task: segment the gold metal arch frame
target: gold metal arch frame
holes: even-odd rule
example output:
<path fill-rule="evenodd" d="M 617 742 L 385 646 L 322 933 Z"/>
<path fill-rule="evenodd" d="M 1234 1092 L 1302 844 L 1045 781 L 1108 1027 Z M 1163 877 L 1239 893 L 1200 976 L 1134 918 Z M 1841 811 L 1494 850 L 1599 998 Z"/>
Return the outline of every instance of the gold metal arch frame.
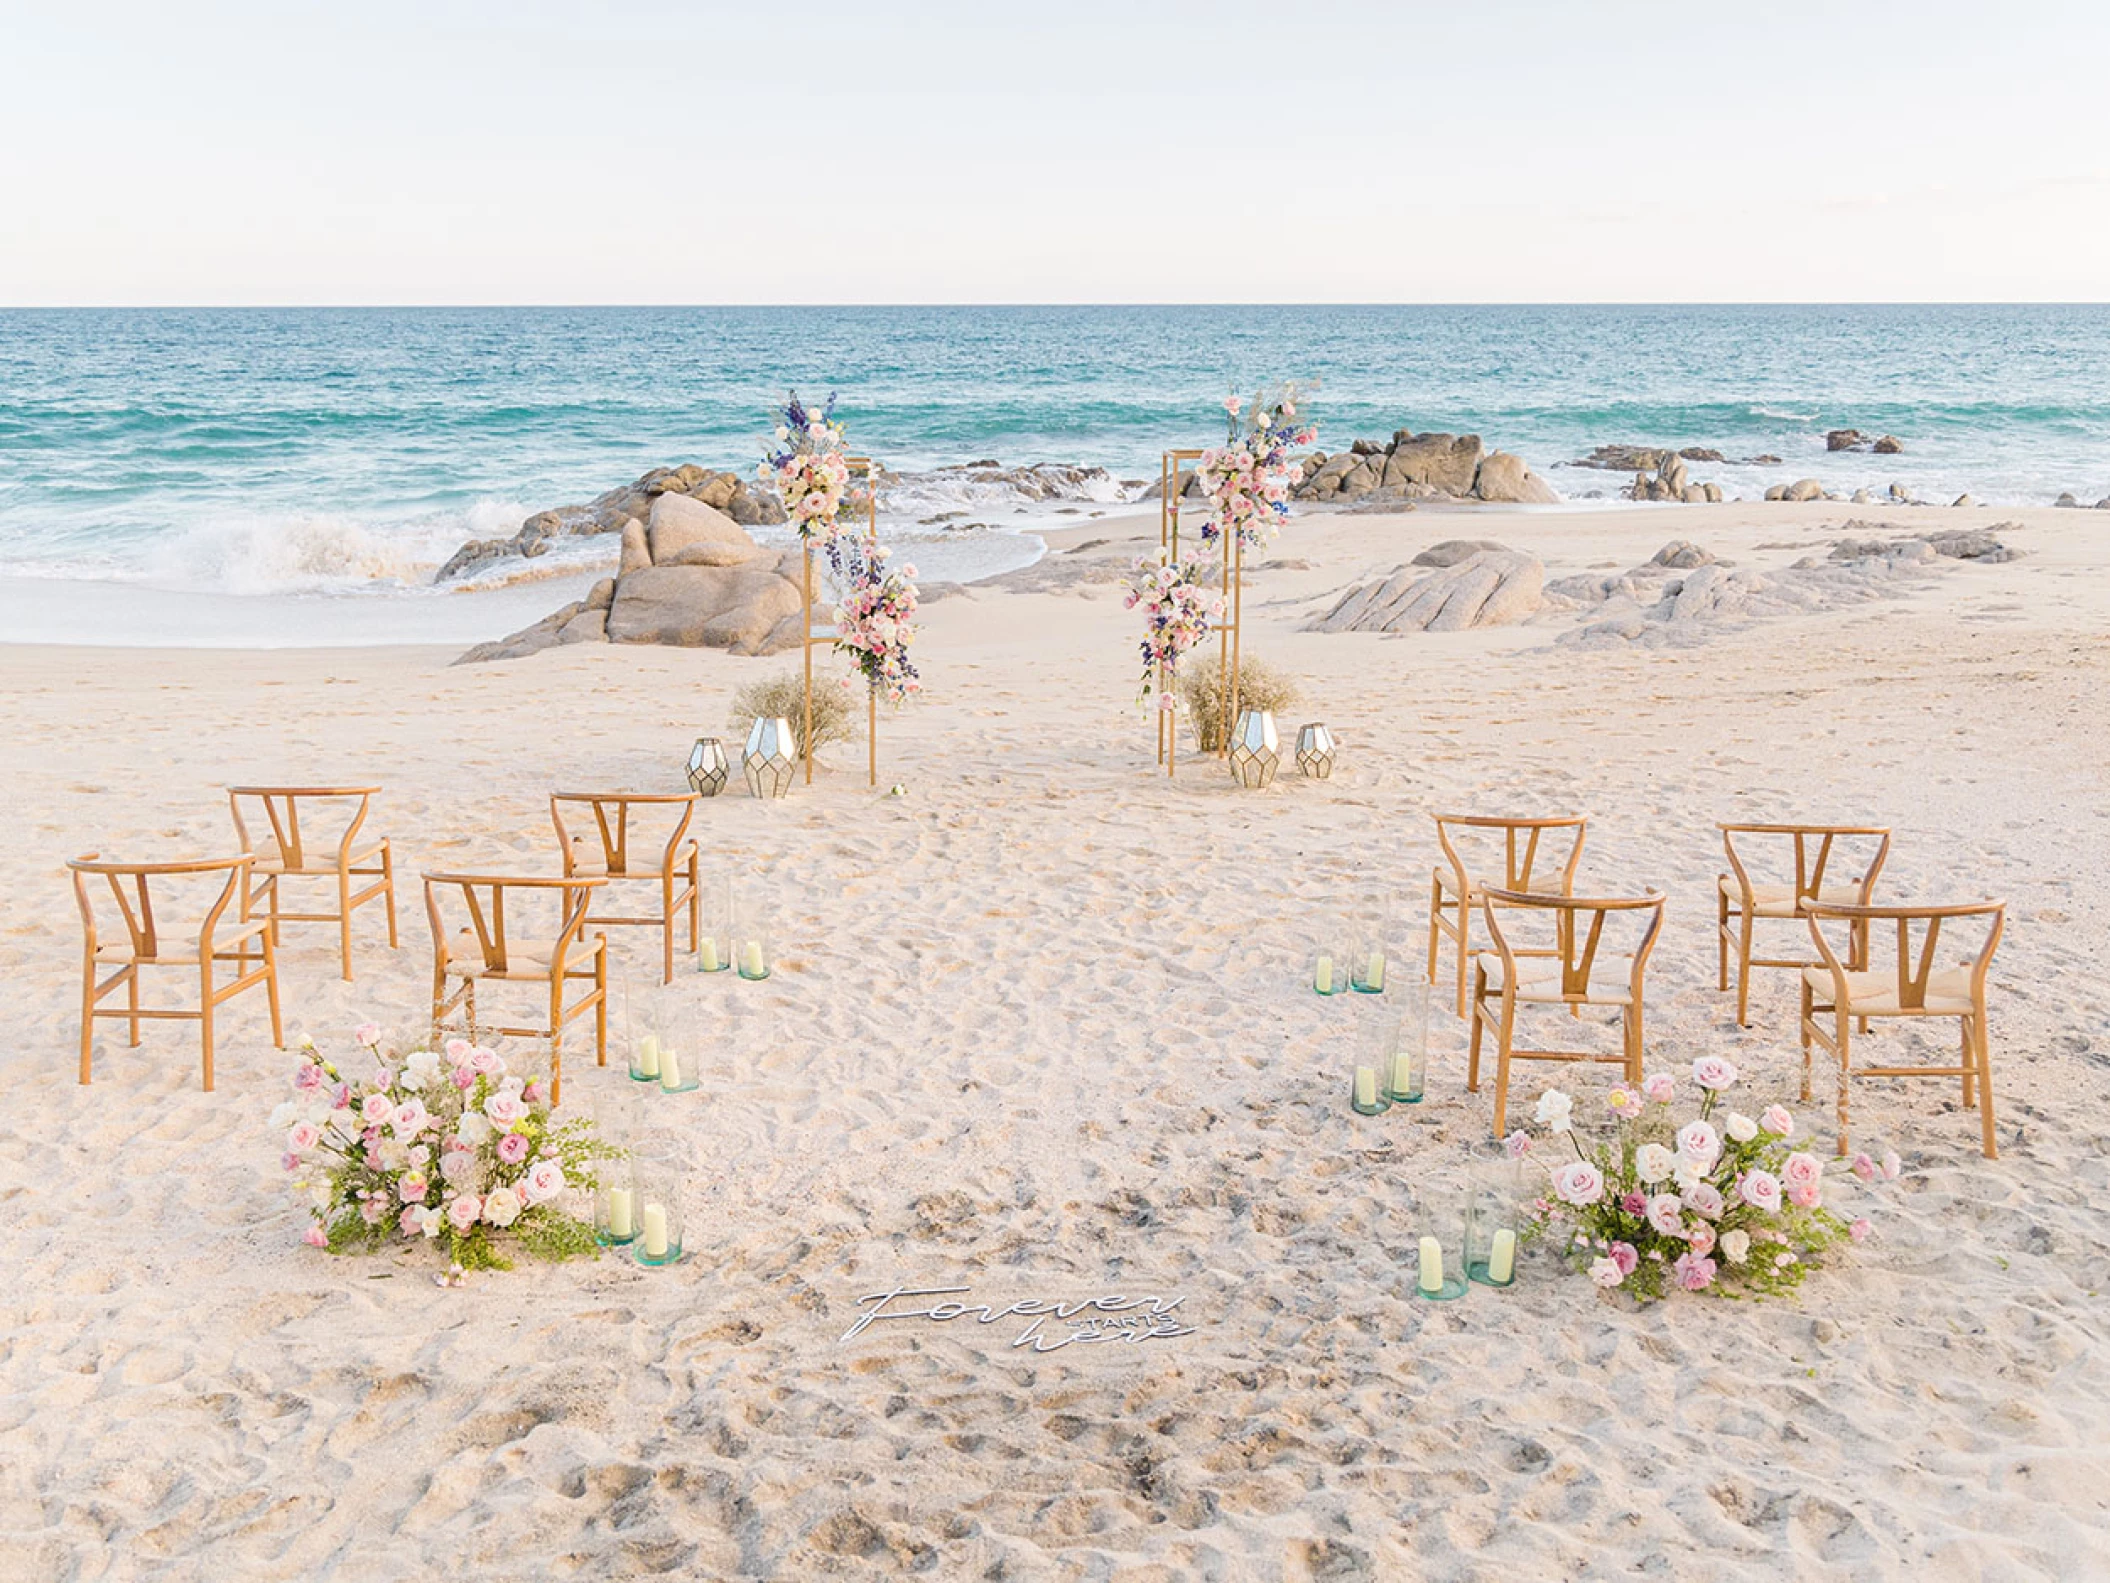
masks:
<path fill-rule="evenodd" d="M 1218 622 L 1221 732 L 1214 757 L 1225 758 L 1240 696 L 1239 678 L 1242 617 L 1243 547 L 1239 534 L 1227 533 L 1222 536 L 1222 591 L 1225 614 Z M 1195 476 L 1194 464 L 1205 453 L 1198 449 L 1175 449 L 1161 456 L 1161 564 L 1179 565 L 1180 511 L 1185 489 Z M 1158 710 L 1157 760 L 1171 777 L 1176 767 L 1176 711 Z M 1158 682 L 1161 696 L 1172 680 L 1169 668 L 1161 665 Z"/>
<path fill-rule="evenodd" d="M 816 632 L 813 617 L 814 593 L 814 546 L 810 540 L 803 542 L 802 614 L 803 654 L 803 714 L 801 739 L 805 781 L 810 787 L 813 775 L 813 651 L 816 646 L 833 646 L 838 633 L 833 623 Z M 879 466 L 870 457 L 844 457 L 844 462 L 854 472 L 862 472 L 866 482 L 867 547 L 876 546 L 876 480 Z M 876 788 L 876 691 L 868 689 L 868 783 Z"/>

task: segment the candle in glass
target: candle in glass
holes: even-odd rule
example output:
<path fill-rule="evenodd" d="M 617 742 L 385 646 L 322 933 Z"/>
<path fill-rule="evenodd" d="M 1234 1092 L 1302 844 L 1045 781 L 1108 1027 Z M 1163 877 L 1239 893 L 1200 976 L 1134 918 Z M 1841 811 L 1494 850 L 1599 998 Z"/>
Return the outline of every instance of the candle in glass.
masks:
<path fill-rule="evenodd" d="M 1506 1285 L 1513 1279 L 1516 1233 L 1512 1229 L 1505 1227 L 1496 1231 L 1492 1239 L 1488 1268 L 1489 1279 L 1492 1284 Z"/>
<path fill-rule="evenodd" d="M 641 1217 L 643 1250 L 648 1258 L 664 1259 L 668 1250 L 668 1230 L 667 1213 L 664 1205 L 649 1203 L 644 1206 Z"/>
<path fill-rule="evenodd" d="M 1432 1235 L 1422 1235 L 1418 1244 L 1418 1288 L 1424 1295 L 1437 1296 L 1442 1292 L 1444 1282 L 1442 1250 L 1438 1238 Z"/>
<path fill-rule="evenodd" d="M 661 1069 L 661 1055 L 659 1039 L 656 1034 L 647 1033 L 640 1041 L 638 1048 L 637 1073 L 643 1079 L 654 1080 L 659 1078 Z"/>
<path fill-rule="evenodd" d="M 682 1073 L 678 1054 L 673 1048 L 661 1048 L 657 1053 L 659 1080 L 664 1091 L 677 1091 L 683 1086 Z"/>
<path fill-rule="evenodd" d="M 618 1187 L 608 1190 L 608 1229 L 612 1238 L 619 1241 L 629 1241 L 634 1234 L 632 1226 L 633 1203 L 631 1189 Z"/>

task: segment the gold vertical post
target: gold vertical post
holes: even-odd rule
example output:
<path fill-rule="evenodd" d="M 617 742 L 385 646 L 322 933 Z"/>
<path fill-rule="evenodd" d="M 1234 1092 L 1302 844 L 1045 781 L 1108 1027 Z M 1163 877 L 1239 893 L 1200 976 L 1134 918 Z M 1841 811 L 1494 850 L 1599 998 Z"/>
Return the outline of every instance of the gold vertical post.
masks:
<path fill-rule="evenodd" d="M 802 751 L 806 784 L 811 785 L 813 772 L 812 710 L 813 578 L 812 547 L 809 539 L 803 544 L 802 623 L 802 649 L 804 674 Z"/>
<path fill-rule="evenodd" d="M 868 785 L 876 789 L 876 704 L 877 688 L 876 684 L 869 684 L 868 689 Z"/>
<path fill-rule="evenodd" d="M 1242 538 L 1226 548 L 1227 562 L 1230 568 L 1228 597 L 1231 619 L 1229 634 L 1228 694 L 1223 716 L 1223 748 L 1227 756 L 1229 735 L 1236 722 L 1240 698 L 1240 666 L 1242 639 Z"/>

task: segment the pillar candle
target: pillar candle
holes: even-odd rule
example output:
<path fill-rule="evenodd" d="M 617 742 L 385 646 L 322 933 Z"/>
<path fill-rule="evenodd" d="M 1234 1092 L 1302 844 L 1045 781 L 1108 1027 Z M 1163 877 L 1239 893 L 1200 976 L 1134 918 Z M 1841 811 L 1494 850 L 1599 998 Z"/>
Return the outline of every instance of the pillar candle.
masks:
<path fill-rule="evenodd" d="M 1364 1109 L 1375 1109 L 1377 1104 L 1377 1073 L 1375 1067 L 1359 1066 L 1355 1069 L 1354 1082 L 1354 1099 L 1357 1106 Z"/>
<path fill-rule="evenodd" d="M 1514 1230 L 1505 1227 L 1497 1230 L 1492 1237 L 1488 1267 L 1488 1278 L 1495 1283 L 1505 1283 L 1511 1279 L 1513 1274 L 1516 1237 Z"/>
<path fill-rule="evenodd" d="M 764 976 L 766 970 L 762 944 L 760 940 L 751 939 L 745 944 L 742 971 L 745 976 L 757 979 Z"/>
<path fill-rule="evenodd" d="M 677 1052 L 670 1048 L 659 1051 L 659 1079 L 664 1090 L 678 1090 L 682 1084 L 682 1075 Z"/>
<path fill-rule="evenodd" d="M 1412 1095 L 1418 1090 L 1412 1079 L 1412 1058 L 1409 1051 L 1401 1050 L 1392 1055 L 1389 1083 L 1390 1091 L 1396 1095 Z"/>
<path fill-rule="evenodd" d="M 1373 991 L 1381 991 L 1383 987 L 1385 968 L 1385 958 L 1382 950 L 1373 950 L 1369 958 L 1365 979 L 1367 987 Z"/>
<path fill-rule="evenodd" d="M 699 946 L 699 964 L 702 972 L 715 972 L 720 970 L 721 964 L 715 936 L 707 934 L 702 937 Z"/>
<path fill-rule="evenodd" d="M 653 1034 L 646 1034 L 640 1042 L 638 1050 L 638 1071 L 645 1078 L 657 1078 L 660 1073 L 660 1051 L 658 1037 Z"/>
<path fill-rule="evenodd" d="M 1418 1272 L 1418 1286 L 1421 1291 L 1432 1294 L 1439 1293 L 1444 1285 L 1442 1251 L 1437 1237 L 1424 1235 L 1419 1239 Z"/>
<path fill-rule="evenodd" d="M 644 1206 L 641 1218 L 644 1249 L 647 1256 L 653 1258 L 664 1258 L 668 1250 L 668 1221 L 666 1209 L 662 1205 L 648 1203 Z"/>
<path fill-rule="evenodd" d="M 1331 994 L 1333 990 L 1333 962 L 1330 955 L 1320 955 L 1317 961 L 1314 984 L 1317 992 L 1321 994 Z"/>
<path fill-rule="evenodd" d="M 632 1236 L 632 1194 L 629 1188 L 611 1188 L 608 1197 L 608 1228 L 610 1236 L 619 1240 L 626 1240 Z"/>

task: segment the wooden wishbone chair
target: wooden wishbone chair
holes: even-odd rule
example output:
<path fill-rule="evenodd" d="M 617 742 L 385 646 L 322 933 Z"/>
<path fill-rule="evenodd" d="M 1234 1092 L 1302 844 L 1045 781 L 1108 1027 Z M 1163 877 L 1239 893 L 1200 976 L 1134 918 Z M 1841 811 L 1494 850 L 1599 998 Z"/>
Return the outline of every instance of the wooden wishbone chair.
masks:
<path fill-rule="evenodd" d="M 697 842 L 685 839 L 700 799 L 697 793 L 666 794 L 559 792 L 551 795 L 550 809 L 566 875 L 655 882 L 660 891 L 658 911 L 643 915 L 596 914 L 586 920 L 589 925 L 658 927 L 662 934 L 664 982 L 673 981 L 677 917 L 686 911 L 689 952 L 696 952 L 700 925 L 700 857 Z M 662 848 L 641 853 L 632 842 L 632 809 L 645 809 L 643 819 L 679 809 Z M 577 821 L 590 811 L 592 823 L 589 830 L 575 834 L 567 822 L 567 811 Z"/>
<path fill-rule="evenodd" d="M 1628 1083 L 1637 1085 L 1643 1077 L 1643 977 L 1662 925 L 1666 897 L 1654 892 L 1631 898 L 1574 898 L 1485 886 L 1478 892 L 1493 951 L 1476 956 L 1467 1089 L 1477 1091 L 1483 1029 L 1492 1029 L 1496 1040 L 1496 1080 L 1493 1127 L 1496 1137 L 1504 1136 L 1510 1062 L 1515 1059 L 1619 1064 Z M 1584 1006 L 1620 1007 L 1622 1015 L 1622 1051 L 1617 1055 L 1572 1051 L 1517 1049 L 1513 1041 L 1519 1005 L 1567 1006 L 1577 1016 Z M 1601 953 L 1607 919 L 1631 914 L 1640 927 L 1639 937 L 1625 953 Z M 1527 949 L 1512 942 L 1512 932 L 1542 919 L 1552 923 L 1552 944 Z"/>
<path fill-rule="evenodd" d="M 247 787 L 229 788 L 230 807 L 241 850 L 254 855 L 256 885 L 247 907 L 264 906 L 275 947 L 281 922 L 336 922 L 339 927 L 342 977 L 353 979 L 351 929 L 354 910 L 377 897 L 385 902 L 390 950 L 399 946 L 390 842 L 384 837 L 361 837 L 377 787 Z M 335 881 L 337 893 L 336 911 L 292 912 L 284 910 L 283 883 L 286 879 Z M 326 805 L 328 819 L 350 813 L 332 848 L 329 839 L 311 840 L 314 805 Z M 244 807 L 252 817 L 260 813 L 270 832 L 253 841 Z M 311 811 L 309 833 L 302 830 L 304 805 Z M 371 882 L 355 890 L 360 880 Z"/>
<path fill-rule="evenodd" d="M 486 1032 L 549 1039 L 553 1103 L 561 1097 L 561 1042 L 566 1023 L 591 1011 L 594 1015 L 597 1064 L 606 1065 L 607 1005 L 607 946 L 605 933 L 585 934 L 592 891 L 604 882 L 598 877 L 521 877 L 442 872 L 423 874 L 425 901 L 435 951 L 432 1026 L 436 1041 L 454 1010 L 463 1010 L 466 1035 L 473 1040 Z M 507 1025 L 478 1021 L 478 984 L 493 982 L 532 983 L 546 990 L 547 1025 Z M 517 928 L 509 933 L 508 892 L 556 903 L 558 922 L 554 934 L 523 940 Z M 443 896 L 458 900 L 470 921 L 457 932 L 448 933 Z M 567 1004 L 566 987 L 582 983 L 591 986 Z"/>
<path fill-rule="evenodd" d="M 1813 902 L 1868 906 L 1876 880 L 1888 856 L 1892 832 L 1887 827 L 1823 824 L 1718 822 L 1731 872 L 1718 877 L 1718 988 L 1727 992 L 1732 951 L 1736 961 L 1737 1022 L 1749 1027 L 1748 998 L 1752 967 L 1804 969 L 1821 964 L 1808 958 L 1758 958 L 1753 955 L 1754 924 L 1761 920 L 1802 920 Z M 1792 846 L 1793 878 L 1791 883 L 1755 883 L 1736 842 L 1745 837 L 1747 847 L 1763 842 L 1776 850 L 1783 840 Z M 1875 841 L 1874 849 L 1860 875 L 1826 881 L 1836 842 Z M 1852 968 L 1865 966 L 1867 935 L 1865 926 L 1854 930 Z"/>
<path fill-rule="evenodd" d="M 1471 847 L 1476 858 L 1486 856 L 1494 834 L 1501 835 L 1501 888 L 1543 895 L 1570 895 L 1585 836 L 1587 816 L 1522 817 L 1440 814 L 1434 816 L 1438 838 L 1447 862 L 1434 868 L 1429 918 L 1427 981 L 1435 985 L 1442 936 L 1449 936 L 1456 948 L 1456 1011 L 1467 1017 L 1471 914 L 1479 905 L 1481 882 L 1495 883 L 1491 864 L 1479 872 L 1469 868 L 1460 845 Z M 1559 845 L 1570 841 L 1565 862 L 1554 873 Z"/>
<path fill-rule="evenodd" d="M 1848 1153 L 1850 1079 L 1871 1076 L 1959 1076 L 1963 1106 L 1980 1111 L 1984 1156 L 1997 1159 L 1987 1023 L 1986 976 L 2004 930 L 2005 902 L 1984 901 L 1942 906 L 1860 906 L 1815 902 L 1806 907 L 1808 927 L 1822 962 L 1802 970 L 1803 1099 L 1809 1100 L 1812 1043 L 1830 1050 L 1838 1062 L 1838 1153 Z M 1961 1051 L 1956 1066 L 1854 1066 L 1851 1059 L 1850 1022 L 1873 1018 L 1959 1018 Z M 1936 970 L 1936 953 L 1944 922 L 1960 919 L 1984 919 L 1986 932 L 1976 952 L 1948 971 Z M 1887 922 L 1896 925 L 1895 972 L 1852 966 L 1852 939 L 1868 940 L 1872 926 Z M 1825 932 L 1825 924 L 1844 925 L 1849 944 L 1844 958 Z M 1915 926 L 1925 931 L 1918 951 L 1912 949 Z"/>
<path fill-rule="evenodd" d="M 91 1083 L 93 1022 L 98 1016 L 127 1019 L 131 1047 L 139 1047 L 143 1019 L 194 1020 L 200 1022 L 203 1089 L 214 1089 L 216 1012 L 229 999 L 261 983 L 267 991 L 274 1045 L 284 1047 L 275 951 L 267 921 L 244 921 L 250 896 L 251 857 L 147 863 L 112 862 L 92 853 L 69 862 L 85 935 L 79 1083 Z M 200 994 L 198 1010 L 141 1006 L 141 973 L 148 968 L 187 968 L 198 975 Z M 179 888 L 207 898 L 195 926 L 172 927 L 156 913 L 155 891 L 161 891 L 167 912 L 169 891 Z M 97 928 L 90 878 L 105 879 L 123 921 L 124 939 L 104 943 Z M 125 1006 L 104 1008 L 99 1003 L 122 985 L 126 993 Z M 232 966 L 233 979 L 219 983 L 220 971 Z M 104 968 L 114 968 L 107 978 L 97 977 Z"/>

